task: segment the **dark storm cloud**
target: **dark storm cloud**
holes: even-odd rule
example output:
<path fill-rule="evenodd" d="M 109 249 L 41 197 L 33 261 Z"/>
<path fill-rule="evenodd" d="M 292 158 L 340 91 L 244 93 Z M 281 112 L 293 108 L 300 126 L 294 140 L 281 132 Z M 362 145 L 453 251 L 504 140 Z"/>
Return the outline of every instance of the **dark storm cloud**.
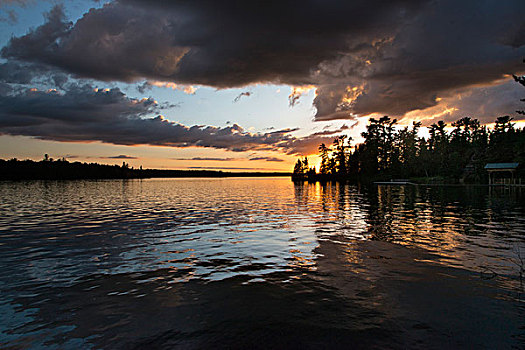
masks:
<path fill-rule="evenodd" d="M 120 145 L 136 145 L 141 144 L 180 147 L 206 147 L 224 149 L 233 151 L 262 150 L 283 150 L 289 153 L 301 153 L 304 149 L 300 139 L 289 134 L 297 129 L 287 129 L 264 133 L 249 133 L 237 124 L 220 127 L 196 125 L 191 127 L 169 121 L 160 115 L 153 118 L 147 116 L 162 110 L 163 106 L 150 98 L 138 99 L 129 98 L 118 88 L 100 90 L 88 85 L 69 84 L 64 92 L 54 90 L 42 91 L 31 89 L 8 90 L 0 95 L 0 134 L 32 136 L 41 139 L 74 142 L 90 142 L 97 141 Z"/>
<path fill-rule="evenodd" d="M 152 98 L 140 100 L 127 98 L 118 88 L 107 90 L 98 90 L 89 85 L 80 85 L 72 84 L 64 94 L 56 90 L 42 91 L 31 89 L 20 90 L 13 94 L 5 94 L 0 96 L 0 130 L 8 133 L 15 134 L 17 129 L 23 134 L 32 136 L 61 138 L 75 140 L 83 140 L 80 135 L 68 135 L 68 130 L 73 130 L 83 126 L 95 129 L 100 125 L 113 124 L 114 127 L 118 127 L 117 120 L 135 118 L 158 111 L 158 106 Z M 64 131 L 63 135 L 59 133 L 53 137 L 53 131 Z"/>
<path fill-rule="evenodd" d="M 42 64 L 31 64 L 11 60 L 4 63 L 0 63 L 0 82 L 10 84 L 27 84 L 31 83 L 50 84 L 54 86 L 61 87 L 68 80 L 68 76 L 62 72 L 56 69 L 52 69 Z"/>
<path fill-rule="evenodd" d="M 439 96 L 473 86 L 488 85 L 508 74 L 524 70 L 521 60 L 525 53 L 525 25 L 523 21 L 525 2 L 521 0 L 495 1 L 464 1 L 440 0 L 432 1 L 388 0 L 332 1 L 206 1 L 116 0 L 99 8 L 91 10 L 75 23 L 68 22 L 60 7 L 56 7 L 47 15 L 45 23 L 22 36 L 13 38 L 1 51 L 3 58 L 52 66 L 78 76 L 108 81 L 116 80 L 128 82 L 146 79 L 183 84 L 198 84 L 222 88 L 239 87 L 255 83 L 274 83 L 318 87 L 314 102 L 317 120 L 349 118 L 375 113 L 400 116 L 410 111 L 427 109 L 437 105 Z"/>
<path fill-rule="evenodd" d="M 45 24 L 20 37 L 12 38 L 2 52 L 2 57 L 53 65 L 78 76 L 106 80 L 134 81 L 143 78 L 187 84 L 198 84 L 224 88 L 263 82 L 282 83 L 298 85 L 320 83 L 320 79 L 314 75 L 321 63 L 339 59 L 342 54 L 352 53 L 364 43 L 379 37 L 389 36 L 391 31 L 412 15 L 421 2 L 404 0 L 393 1 L 370 0 L 345 2 L 306 1 L 299 4 L 295 1 L 258 1 L 247 3 L 232 1 L 115 1 L 98 9 L 92 9 L 74 24 L 67 21 L 60 7 L 56 7 L 47 15 Z"/>

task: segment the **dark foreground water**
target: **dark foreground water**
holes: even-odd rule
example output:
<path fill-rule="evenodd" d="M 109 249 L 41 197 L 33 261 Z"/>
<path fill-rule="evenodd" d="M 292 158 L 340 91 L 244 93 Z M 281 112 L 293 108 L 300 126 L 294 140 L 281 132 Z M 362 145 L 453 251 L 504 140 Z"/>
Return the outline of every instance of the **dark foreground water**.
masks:
<path fill-rule="evenodd" d="M 525 292 L 520 276 L 525 258 L 525 189 L 499 190 L 482 187 L 360 187 L 349 185 L 293 184 L 288 178 L 252 179 L 177 179 L 43 182 L 0 182 L 0 349 L 37 348 L 77 349 L 81 348 L 142 349 L 171 348 L 298 348 L 302 349 L 335 348 L 525 348 Z"/>

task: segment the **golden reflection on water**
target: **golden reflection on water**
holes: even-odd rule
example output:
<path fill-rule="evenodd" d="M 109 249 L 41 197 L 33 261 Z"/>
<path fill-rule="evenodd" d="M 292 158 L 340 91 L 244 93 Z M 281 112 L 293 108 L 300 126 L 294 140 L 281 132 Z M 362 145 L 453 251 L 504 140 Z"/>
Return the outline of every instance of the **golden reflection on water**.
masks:
<path fill-rule="evenodd" d="M 521 192 L 488 193 L 485 187 L 364 186 L 336 183 L 293 183 L 288 179 L 163 179 L 120 181 L 37 182 L 0 184 L 0 263 L 1 307 L 7 321 L 0 329 L 0 342 L 22 348 L 81 338 L 81 343 L 60 343 L 66 348 L 81 348 L 92 341 L 95 348 L 146 347 L 151 339 L 166 348 L 191 339 L 196 348 L 209 348 L 219 339 L 234 348 L 256 331 L 265 342 L 300 329 L 288 346 L 312 337 L 314 344 L 330 344 L 335 332 L 351 346 L 365 340 L 374 348 L 421 348 L 425 341 L 438 347 L 450 340 L 449 333 L 466 340 L 462 343 L 450 343 L 452 348 L 471 343 L 497 345 L 506 338 L 511 346 L 522 328 L 523 315 L 515 304 L 523 305 L 514 251 L 517 247 L 524 253 L 525 211 Z M 271 332 L 266 329 L 270 324 L 278 324 Z M 499 334 L 497 341 L 490 343 L 494 333 Z M 274 348 L 286 348 L 277 341 Z"/>
<path fill-rule="evenodd" d="M 523 232 L 524 219 L 514 216 L 510 218 L 502 218 L 501 213 L 495 214 L 494 207 L 511 205 L 519 203 L 522 197 L 521 192 L 515 193 L 486 194 L 484 188 L 435 188 L 404 186 L 378 186 L 369 188 L 339 183 L 305 183 L 295 184 L 295 195 L 298 205 L 306 207 L 310 213 L 314 213 L 316 235 L 321 245 L 324 239 L 342 242 L 350 240 L 375 240 L 391 242 L 402 246 L 418 248 L 434 254 L 433 263 L 479 271 L 489 266 L 503 273 L 515 273 L 516 266 L 512 266 L 512 251 L 515 247 L 500 239 L 501 235 L 514 235 Z M 359 264 L 359 255 L 353 254 L 352 245 L 343 250 L 352 266 Z M 514 246 L 523 246 L 523 242 L 515 241 Z M 468 201 L 475 198 L 475 202 Z"/>

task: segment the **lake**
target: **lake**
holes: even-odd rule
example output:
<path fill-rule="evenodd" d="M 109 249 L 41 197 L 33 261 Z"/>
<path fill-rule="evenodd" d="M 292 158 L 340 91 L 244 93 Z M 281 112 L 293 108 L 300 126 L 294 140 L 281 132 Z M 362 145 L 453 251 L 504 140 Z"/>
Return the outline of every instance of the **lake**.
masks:
<path fill-rule="evenodd" d="M 251 349 L 396 348 L 525 348 L 525 295 L 523 269 L 525 257 L 525 188 L 490 188 L 483 186 L 361 186 L 332 183 L 325 184 L 292 183 L 289 178 L 232 178 L 224 179 L 156 179 L 134 180 L 0 182 L 0 348 L 84 349 L 245 348 Z"/>

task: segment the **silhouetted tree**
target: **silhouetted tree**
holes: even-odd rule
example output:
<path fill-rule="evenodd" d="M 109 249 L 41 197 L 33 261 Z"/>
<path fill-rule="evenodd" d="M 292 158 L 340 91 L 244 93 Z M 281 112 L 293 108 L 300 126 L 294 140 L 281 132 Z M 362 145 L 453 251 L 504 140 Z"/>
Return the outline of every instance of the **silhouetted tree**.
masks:
<path fill-rule="evenodd" d="M 428 139 L 418 136 L 421 123 L 416 122 L 410 127 L 395 129 L 396 120 L 386 116 L 379 119 L 371 118 L 365 132 L 363 132 L 364 142 L 356 147 L 352 153 L 344 135 L 336 137 L 331 150 L 323 144 L 319 146 L 321 160 L 320 173 L 325 180 L 327 176 L 351 178 L 372 179 L 399 176 L 407 177 L 436 176 L 464 181 L 480 181 L 487 176 L 483 166 L 488 162 L 516 162 L 525 163 L 525 129 L 517 129 L 509 116 L 498 117 L 493 130 L 489 130 L 476 119 L 468 117 L 462 118 L 451 124 L 455 128 L 450 132 L 446 131 L 447 124 L 440 120 L 430 126 Z M 309 167 L 306 156 L 304 160 L 299 159 L 294 170 L 308 175 L 308 179 L 315 178 L 314 168 Z"/>
<path fill-rule="evenodd" d="M 294 167 L 293 174 L 302 174 L 304 173 L 303 168 L 303 163 L 301 159 L 298 159 Z"/>
<path fill-rule="evenodd" d="M 335 148 L 335 161 L 336 173 L 339 175 L 347 175 L 347 164 L 348 150 L 349 146 L 344 141 L 349 137 L 345 135 L 342 135 L 335 138 L 333 144 Z"/>
<path fill-rule="evenodd" d="M 324 175 L 329 173 L 329 150 L 323 142 L 319 147 L 319 151 L 321 159 L 320 170 L 319 168 L 319 173 Z"/>

